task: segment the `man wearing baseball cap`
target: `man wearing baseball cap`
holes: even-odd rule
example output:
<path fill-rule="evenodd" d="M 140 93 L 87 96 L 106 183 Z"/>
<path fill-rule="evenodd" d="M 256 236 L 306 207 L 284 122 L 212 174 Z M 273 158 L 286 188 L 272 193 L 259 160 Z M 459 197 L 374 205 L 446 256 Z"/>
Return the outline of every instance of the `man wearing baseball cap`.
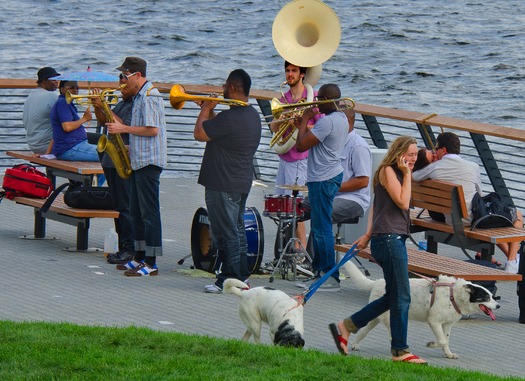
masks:
<path fill-rule="evenodd" d="M 52 78 L 60 75 L 53 67 L 43 67 L 37 73 L 37 87 L 29 95 L 24 105 L 23 114 L 23 121 L 26 132 L 26 139 L 30 149 L 36 154 L 50 154 L 52 149 L 52 129 L 50 115 L 50 111 L 59 96 L 55 91 L 58 87 L 58 80 L 53 80 Z"/>
<path fill-rule="evenodd" d="M 133 259 L 123 264 L 117 264 L 116 268 L 123 271 L 126 276 L 138 277 L 158 275 L 156 258 L 162 255 L 162 232 L 160 208 L 160 175 L 167 162 L 167 144 L 164 102 L 159 92 L 146 77 L 146 61 L 138 57 L 126 57 L 122 65 L 117 68 L 121 72 L 119 77 L 121 84 L 125 84 L 126 93 L 133 97 L 133 105 L 131 123 L 127 125 L 117 119 L 112 123 L 106 123 L 108 133 L 115 134 L 129 133 L 129 149 L 131 165 L 133 171 L 130 180 L 130 211 L 133 224 L 133 230 L 135 254 Z"/>

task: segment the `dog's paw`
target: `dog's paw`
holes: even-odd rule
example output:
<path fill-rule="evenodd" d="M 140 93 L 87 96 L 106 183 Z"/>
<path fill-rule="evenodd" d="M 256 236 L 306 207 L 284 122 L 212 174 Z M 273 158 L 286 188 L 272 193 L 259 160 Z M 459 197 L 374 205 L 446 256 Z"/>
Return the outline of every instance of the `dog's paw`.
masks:
<path fill-rule="evenodd" d="M 351 344 L 351 349 L 354 351 L 359 351 L 360 349 L 359 344 Z"/>
<path fill-rule="evenodd" d="M 439 343 L 431 341 L 426 344 L 427 347 L 432 348 L 440 348 L 442 347 Z"/>
<path fill-rule="evenodd" d="M 454 353 L 448 352 L 450 353 L 445 353 L 446 357 L 450 359 L 458 359 L 459 357 L 460 356 Z"/>

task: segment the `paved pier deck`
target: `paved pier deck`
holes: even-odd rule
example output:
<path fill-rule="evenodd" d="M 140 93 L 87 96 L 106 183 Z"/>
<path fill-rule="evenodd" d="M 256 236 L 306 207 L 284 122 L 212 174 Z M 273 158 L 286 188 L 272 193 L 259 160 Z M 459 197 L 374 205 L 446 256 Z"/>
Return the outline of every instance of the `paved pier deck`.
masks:
<path fill-rule="evenodd" d="M 204 206 L 204 189 L 193 179 L 161 179 L 161 195 L 164 247 L 164 256 L 158 259 L 159 276 L 148 278 L 128 278 L 106 262 L 102 252 L 65 252 L 64 247 L 75 247 L 75 227 L 52 221 L 47 222 L 47 235 L 56 239 L 44 240 L 29 240 L 18 237 L 33 234 L 33 209 L 5 200 L 0 204 L 0 258 L 5 267 L 0 278 L 1 298 L 0 320 L 68 322 L 89 325 L 118 326 L 142 326 L 161 331 L 190 333 L 227 338 L 240 338 L 245 330 L 237 314 L 237 301 L 234 296 L 205 294 L 202 287 L 213 280 L 212 275 L 189 269 L 193 263 L 190 256 L 181 266 L 176 262 L 190 253 L 190 230 L 193 217 L 198 208 Z M 459 322 L 452 328 L 450 348 L 461 357 L 455 361 L 445 358 L 441 350 L 426 348 L 426 342 L 435 339 L 428 325 L 418 322 L 409 322 L 409 343 L 413 352 L 427 360 L 432 365 L 442 367 L 455 367 L 497 374 L 523 377 L 525 373 L 525 325 L 519 324 L 515 282 L 498 282 L 501 308 L 495 312 L 497 320 L 493 321 L 481 313 Z M 315 293 L 305 306 L 305 332 L 306 348 L 313 348 L 339 356 L 328 329 L 328 324 L 351 314 L 367 302 L 368 294 L 358 290 L 348 280 L 343 280 L 341 293 Z M 263 216 L 265 194 L 273 194 L 273 188 L 253 187 L 247 205 L 257 208 L 263 221 L 265 244 L 264 263 L 272 259 L 276 227 L 272 220 Z M 389 342 L 385 328 L 377 326 L 361 343 L 361 350 L 351 355 L 390 359 Z M 105 234 L 113 222 L 105 219 L 91 220 L 89 239 L 90 246 L 102 248 Z M 300 293 L 294 282 L 278 278 L 271 285 L 293 295 Z M 253 276 L 251 286 L 270 285 L 268 276 Z M 379 266 L 365 262 L 373 280 L 382 276 Z M 270 344 L 269 335 L 264 327 L 263 342 Z M 459 250 L 449 254 L 461 259 L 466 259 Z M 497 252 L 497 258 L 503 261 L 503 255 Z"/>

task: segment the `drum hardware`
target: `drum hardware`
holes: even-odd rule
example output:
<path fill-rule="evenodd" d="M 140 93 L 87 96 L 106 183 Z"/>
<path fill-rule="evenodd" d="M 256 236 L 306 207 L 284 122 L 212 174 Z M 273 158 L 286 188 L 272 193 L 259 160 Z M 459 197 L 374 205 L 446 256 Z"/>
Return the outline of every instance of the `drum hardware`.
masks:
<path fill-rule="evenodd" d="M 286 195 L 280 195 L 276 196 L 272 195 L 265 197 L 265 210 L 264 215 L 273 219 L 278 225 L 279 249 L 279 258 L 270 276 L 270 282 L 273 282 L 276 273 L 279 272 L 284 280 L 288 277 L 288 273 L 291 269 L 292 277 L 290 280 L 295 280 L 297 276 L 297 266 L 301 259 L 299 254 L 294 252 L 295 244 L 297 241 L 305 254 L 304 260 L 311 264 L 312 261 L 301 241 L 295 236 L 296 224 L 297 220 L 303 213 L 301 206 L 302 198 L 297 196 L 299 191 L 296 189 L 292 191 L 292 196 Z M 286 230 L 291 228 L 291 236 L 287 243 L 283 246 L 286 235 Z"/>

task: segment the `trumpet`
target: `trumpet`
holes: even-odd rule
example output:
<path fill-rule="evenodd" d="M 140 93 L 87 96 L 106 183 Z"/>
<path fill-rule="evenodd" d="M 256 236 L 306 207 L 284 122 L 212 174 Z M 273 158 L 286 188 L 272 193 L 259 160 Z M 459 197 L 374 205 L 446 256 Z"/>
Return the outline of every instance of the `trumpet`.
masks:
<path fill-rule="evenodd" d="M 66 103 L 70 104 L 73 101 L 77 100 L 77 104 L 81 105 L 90 106 L 91 104 L 91 99 L 98 98 L 104 98 L 108 104 L 113 105 L 118 104 L 118 95 L 114 93 L 121 88 L 117 89 L 107 89 L 103 91 L 100 95 L 92 94 L 73 95 L 70 91 L 66 91 L 65 97 Z M 86 101 L 82 101 L 82 99 L 87 99 Z"/>
<path fill-rule="evenodd" d="M 208 96 L 191 95 L 186 93 L 184 87 L 179 84 L 175 84 L 172 88 L 170 92 L 170 103 L 174 109 L 182 109 L 186 101 L 214 101 L 223 104 L 234 106 L 248 106 L 249 103 L 242 101 L 233 99 L 215 98 Z"/>

